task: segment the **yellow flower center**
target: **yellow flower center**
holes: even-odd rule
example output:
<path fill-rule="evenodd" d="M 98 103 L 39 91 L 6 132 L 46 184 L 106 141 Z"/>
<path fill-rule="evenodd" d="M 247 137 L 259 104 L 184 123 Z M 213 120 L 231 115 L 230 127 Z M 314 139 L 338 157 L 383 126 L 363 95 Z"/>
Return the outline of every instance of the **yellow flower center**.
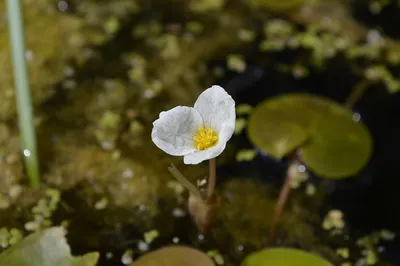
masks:
<path fill-rule="evenodd" d="M 213 129 L 200 127 L 198 130 L 197 134 L 194 135 L 193 139 L 196 143 L 195 145 L 197 150 L 204 150 L 209 148 L 213 146 L 218 142 L 218 138 L 217 134 Z"/>

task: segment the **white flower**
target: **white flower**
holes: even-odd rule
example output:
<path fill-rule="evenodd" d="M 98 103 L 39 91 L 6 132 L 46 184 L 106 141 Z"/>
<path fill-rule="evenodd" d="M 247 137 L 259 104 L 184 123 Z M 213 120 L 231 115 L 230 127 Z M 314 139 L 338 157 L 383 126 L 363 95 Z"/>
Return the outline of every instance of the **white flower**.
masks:
<path fill-rule="evenodd" d="M 216 157 L 222 153 L 226 146 L 227 141 L 230 139 L 234 132 L 236 115 L 235 110 L 235 103 L 231 96 L 221 87 L 215 85 L 202 92 L 199 96 L 193 107 L 178 106 L 168 111 L 161 112 L 158 119 L 153 124 L 152 139 L 158 148 L 171 155 L 176 156 L 184 156 L 184 164 L 196 164 Z"/>

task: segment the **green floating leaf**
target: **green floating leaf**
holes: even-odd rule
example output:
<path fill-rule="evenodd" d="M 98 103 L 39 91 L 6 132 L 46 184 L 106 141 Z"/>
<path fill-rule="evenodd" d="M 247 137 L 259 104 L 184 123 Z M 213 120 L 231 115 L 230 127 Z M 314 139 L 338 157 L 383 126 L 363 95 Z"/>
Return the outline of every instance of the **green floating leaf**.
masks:
<path fill-rule="evenodd" d="M 309 133 L 303 129 L 311 127 L 311 122 L 309 118 L 312 114 L 312 110 L 308 110 L 305 106 L 302 107 L 297 104 L 296 99 L 292 99 L 287 96 L 279 97 L 270 99 L 258 105 L 253 111 L 248 122 L 248 135 L 253 144 L 273 157 L 277 158 L 281 158 L 300 146 L 309 138 Z"/>
<path fill-rule="evenodd" d="M 257 106 L 250 117 L 248 124 L 248 135 L 253 144 L 273 157 L 280 158 L 299 148 L 302 161 L 314 172 L 322 177 L 336 179 L 348 177 L 357 173 L 367 163 L 372 151 L 372 141 L 369 131 L 362 122 L 353 120 L 352 113 L 330 99 L 301 93 L 294 93 L 269 99 Z"/>
<path fill-rule="evenodd" d="M 269 248 L 256 252 L 252 253 L 246 257 L 246 259 L 242 262 L 241 266 L 334 266 L 331 263 L 314 254 L 300 250 L 296 249 L 288 248 Z"/>
<path fill-rule="evenodd" d="M 40 232 L 35 233 L 27 237 L 17 244 L 11 247 L 2 253 L 0 255 L 0 265 L 15 266 L 96 266 L 99 257 L 99 253 L 93 252 L 80 257 L 72 257 L 70 249 L 65 237 L 64 229 L 60 227 L 53 227 Z"/>
<path fill-rule="evenodd" d="M 175 266 L 213 266 L 215 265 L 211 259 L 204 253 L 196 249 L 188 247 L 182 246 L 172 246 L 168 247 L 165 247 L 152 252 L 146 254 L 141 257 L 130 266 L 145 266 L 152 265 Z"/>

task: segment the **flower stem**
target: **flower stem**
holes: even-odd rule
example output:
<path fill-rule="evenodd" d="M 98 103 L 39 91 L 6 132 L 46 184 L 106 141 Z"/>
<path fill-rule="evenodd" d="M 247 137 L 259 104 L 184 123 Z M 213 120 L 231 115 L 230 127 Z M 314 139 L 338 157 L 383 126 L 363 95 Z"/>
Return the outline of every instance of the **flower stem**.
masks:
<path fill-rule="evenodd" d="M 283 186 L 281 189 L 278 200 L 275 206 L 274 213 L 272 219 L 270 229 L 269 236 L 271 243 L 273 240 L 274 242 L 276 229 L 278 224 L 285 205 L 287 201 L 291 189 L 290 185 L 291 181 L 291 179 L 288 173 L 287 172 L 286 177 Z"/>
<path fill-rule="evenodd" d="M 183 175 L 172 163 L 171 166 L 167 168 L 171 173 L 178 181 L 180 184 L 200 199 L 202 199 L 202 197 L 200 191 Z"/>
<path fill-rule="evenodd" d="M 216 159 L 214 158 L 209 160 L 209 177 L 207 191 L 207 199 L 211 199 L 213 197 L 216 183 Z"/>
<path fill-rule="evenodd" d="M 31 93 L 29 85 L 28 66 L 27 68 L 23 16 L 23 8 L 20 0 L 7 0 L 7 12 L 10 36 L 10 47 L 12 48 L 12 52 L 14 79 L 16 90 L 16 97 L 18 114 L 19 126 L 21 137 L 21 141 L 27 173 L 29 177 L 31 187 L 36 188 L 40 185 L 39 167 L 38 163 L 36 147 L 36 137 L 31 98 Z"/>
<path fill-rule="evenodd" d="M 352 108 L 355 104 L 361 97 L 370 84 L 371 82 L 368 80 L 364 79 L 355 85 L 355 86 L 352 90 L 352 91 L 346 100 L 344 104 L 345 107 L 349 109 L 353 109 Z"/>

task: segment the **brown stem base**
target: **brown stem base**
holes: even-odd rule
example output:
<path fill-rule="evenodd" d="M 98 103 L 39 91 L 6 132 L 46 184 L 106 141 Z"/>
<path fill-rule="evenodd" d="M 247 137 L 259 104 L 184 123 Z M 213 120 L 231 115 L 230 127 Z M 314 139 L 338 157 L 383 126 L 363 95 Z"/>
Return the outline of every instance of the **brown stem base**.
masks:
<path fill-rule="evenodd" d="M 290 185 L 291 179 L 289 175 L 290 174 L 287 174 L 282 188 L 280 192 L 278 200 L 275 206 L 274 212 L 271 223 L 269 233 L 269 238 L 270 242 L 276 241 L 275 240 L 276 228 L 277 228 L 279 221 L 285 205 L 287 201 L 291 189 Z"/>
<path fill-rule="evenodd" d="M 195 186 L 172 164 L 168 169 L 181 185 L 185 187 L 189 191 L 188 208 L 189 212 L 195 223 L 197 228 L 200 233 L 204 234 L 208 233 L 211 227 L 215 214 L 218 210 L 220 204 L 220 200 L 219 196 L 215 193 L 216 175 L 216 162 L 215 158 L 209 160 L 209 172 L 208 185 L 206 190 L 200 190 Z"/>
<path fill-rule="evenodd" d="M 188 203 L 188 208 L 189 212 L 193 219 L 199 232 L 203 234 L 207 234 L 210 229 L 216 213 L 219 207 L 220 203 L 220 199 L 218 195 L 214 193 L 212 197 L 207 199 L 200 198 L 190 192 Z"/>

